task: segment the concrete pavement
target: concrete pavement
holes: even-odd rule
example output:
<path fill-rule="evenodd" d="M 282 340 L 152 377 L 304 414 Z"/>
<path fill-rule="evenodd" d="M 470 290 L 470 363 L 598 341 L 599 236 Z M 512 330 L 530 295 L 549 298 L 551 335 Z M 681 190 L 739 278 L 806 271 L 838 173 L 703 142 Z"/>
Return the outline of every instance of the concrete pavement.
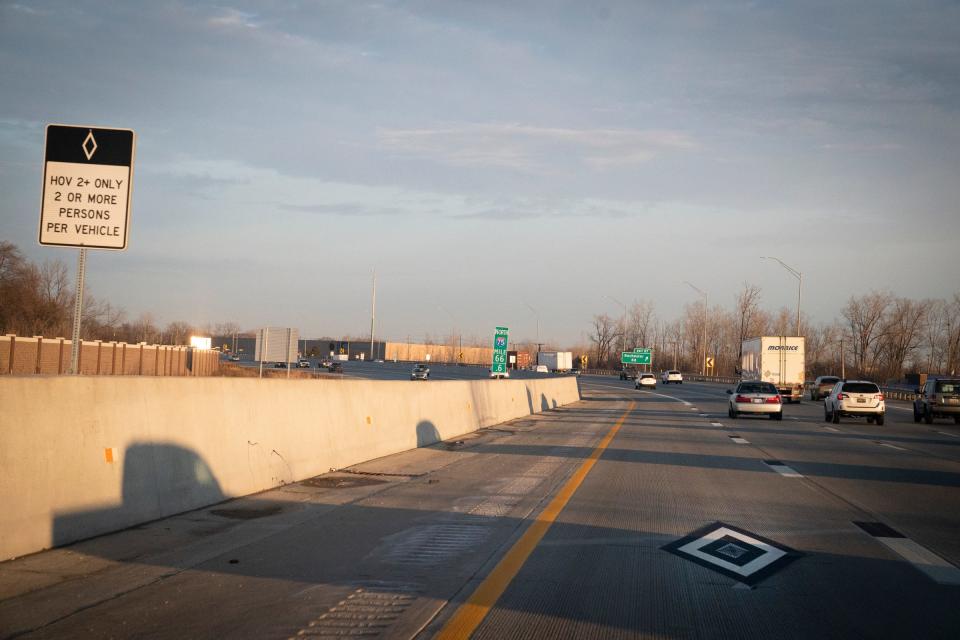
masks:
<path fill-rule="evenodd" d="M 629 382 L 586 376 L 581 379 L 583 402 L 435 445 L 376 460 L 343 471 L 0 565 L 0 637 L 429 637 L 528 638 L 586 637 L 751 638 L 953 638 L 960 627 L 960 535 L 960 429 L 948 422 L 914 425 L 909 412 L 890 408 L 885 427 L 849 420 L 833 425 L 823 422 L 820 404 L 787 405 L 782 423 L 760 418 L 727 419 L 724 387 L 706 384 L 660 385 L 656 392 L 636 391 Z M 473 626 L 453 626 L 465 616 Z"/>

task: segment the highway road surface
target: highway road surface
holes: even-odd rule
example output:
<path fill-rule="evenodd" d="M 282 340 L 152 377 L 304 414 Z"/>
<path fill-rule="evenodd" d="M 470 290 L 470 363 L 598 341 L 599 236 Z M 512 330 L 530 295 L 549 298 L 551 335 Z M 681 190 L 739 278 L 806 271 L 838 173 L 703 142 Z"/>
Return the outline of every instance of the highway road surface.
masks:
<path fill-rule="evenodd" d="M 639 392 L 618 379 L 583 376 L 581 402 L 442 443 L 111 535 L 0 564 L 0 638 L 543 638 L 960 638 L 960 428 L 948 421 L 915 425 L 907 408 L 890 406 L 885 427 L 847 419 L 836 425 L 825 423 L 820 404 L 787 405 L 783 422 L 751 417 L 728 419 L 724 386 L 688 383 Z"/>
<path fill-rule="evenodd" d="M 415 363 L 394 362 L 390 361 L 376 362 L 354 360 L 341 362 L 343 369 L 342 374 L 329 374 L 326 368 L 318 368 L 318 358 L 310 358 L 311 367 L 300 369 L 295 362 L 291 364 L 291 371 L 309 372 L 321 377 L 332 377 L 346 379 L 397 380 L 408 380 Z M 484 379 L 489 377 L 489 367 L 469 365 L 462 366 L 427 362 L 432 380 L 459 380 Z M 539 373 L 527 370 L 510 370 L 510 378 L 525 379 L 550 376 L 555 374 Z M 259 363 L 252 361 L 241 361 L 233 364 L 245 367 L 259 368 Z M 273 363 L 264 365 L 265 371 L 274 369 Z"/>

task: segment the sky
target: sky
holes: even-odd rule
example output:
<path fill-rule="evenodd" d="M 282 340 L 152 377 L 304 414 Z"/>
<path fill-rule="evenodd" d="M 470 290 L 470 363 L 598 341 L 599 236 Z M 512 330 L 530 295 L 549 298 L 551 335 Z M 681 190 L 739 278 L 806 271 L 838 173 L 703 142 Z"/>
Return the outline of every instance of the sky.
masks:
<path fill-rule="evenodd" d="M 594 313 L 617 315 L 634 300 L 651 300 L 659 317 L 673 319 L 702 299 L 684 280 L 706 292 L 710 303 L 731 307 L 744 282 L 761 286 L 764 309 L 796 305 L 797 279 L 766 256 L 775 256 L 803 274 L 803 312 L 816 322 L 832 321 L 850 296 L 881 289 L 912 298 L 947 297 L 960 290 L 960 9 L 956 2 L 438 2 L 132 2 L 0 0 L 0 239 L 14 242 L 31 260 L 61 259 L 74 269 L 78 250 L 37 244 L 45 125 L 53 123 L 131 128 L 137 136 L 128 250 L 89 252 L 86 283 L 93 296 L 125 309 L 131 319 L 147 311 L 159 322 L 237 322 L 243 327 L 294 326 L 306 337 L 363 333 L 369 330 L 371 271 L 377 272 L 377 334 L 393 340 L 450 334 L 491 335 L 495 326 L 509 326 L 513 340 L 535 338 L 558 346 L 583 341 Z"/>

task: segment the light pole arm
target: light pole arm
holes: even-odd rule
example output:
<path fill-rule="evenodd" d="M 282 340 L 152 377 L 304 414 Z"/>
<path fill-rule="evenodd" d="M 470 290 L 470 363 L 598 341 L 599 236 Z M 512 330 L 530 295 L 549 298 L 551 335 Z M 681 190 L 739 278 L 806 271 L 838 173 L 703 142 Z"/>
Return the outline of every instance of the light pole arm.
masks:
<path fill-rule="evenodd" d="M 796 332 L 799 337 L 801 334 L 800 315 L 802 288 L 802 273 L 788 265 L 778 258 L 771 256 L 761 256 L 761 259 L 775 260 L 791 274 L 798 279 L 798 294 L 797 311 Z"/>

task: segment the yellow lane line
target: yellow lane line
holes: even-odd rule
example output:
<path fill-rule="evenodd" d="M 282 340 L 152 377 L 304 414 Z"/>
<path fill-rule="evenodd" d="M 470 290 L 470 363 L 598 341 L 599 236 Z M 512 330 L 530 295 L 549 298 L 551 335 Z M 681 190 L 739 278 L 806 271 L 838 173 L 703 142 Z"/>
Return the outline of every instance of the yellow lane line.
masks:
<path fill-rule="evenodd" d="M 468 638 L 479 625 L 514 578 L 588 474 L 596 462 L 610 443 L 635 405 L 633 401 L 589 456 L 536 519 L 484 580 L 465 603 L 461 605 L 437 636 L 441 640 L 458 640 Z"/>

